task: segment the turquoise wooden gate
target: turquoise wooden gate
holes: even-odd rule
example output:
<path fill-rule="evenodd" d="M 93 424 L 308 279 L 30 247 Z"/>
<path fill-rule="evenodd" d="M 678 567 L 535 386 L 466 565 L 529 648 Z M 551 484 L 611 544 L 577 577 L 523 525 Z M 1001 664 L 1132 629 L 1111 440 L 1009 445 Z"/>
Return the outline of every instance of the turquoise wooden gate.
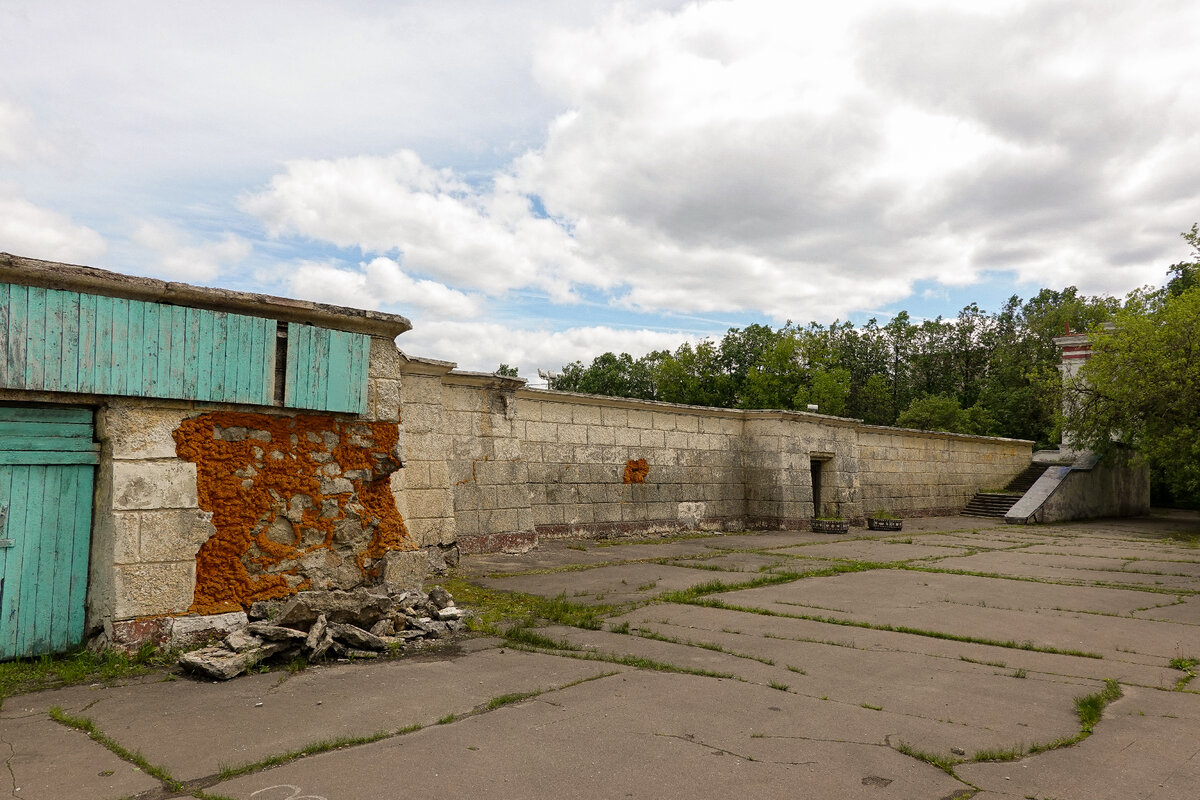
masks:
<path fill-rule="evenodd" d="M 67 650 L 81 643 L 83 634 L 92 510 L 93 467 L 98 461 L 98 446 L 93 440 L 92 411 L 68 407 L 50 408 L 0 406 L 0 660 Z"/>

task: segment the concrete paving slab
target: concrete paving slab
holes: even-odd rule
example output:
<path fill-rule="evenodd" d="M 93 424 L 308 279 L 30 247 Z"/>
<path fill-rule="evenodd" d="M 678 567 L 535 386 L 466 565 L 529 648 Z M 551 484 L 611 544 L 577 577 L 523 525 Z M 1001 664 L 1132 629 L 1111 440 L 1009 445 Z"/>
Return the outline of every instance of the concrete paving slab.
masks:
<path fill-rule="evenodd" d="M 41 711 L 25 716 L 7 715 L 0 722 L 0 757 L 7 768 L 0 771 L 0 789 L 13 798 L 24 800 L 110 800 L 158 788 L 160 783 L 89 738 L 87 734 L 54 721 Z"/>
<path fill-rule="evenodd" d="M 902 562 L 935 557 L 940 558 L 966 553 L 966 547 L 935 542 L 915 543 L 911 544 L 890 540 L 859 539 L 850 541 L 809 544 L 804 546 L 787 548 L 776 552 L 803 556 L 878 562 Z"/>
<path fill-rule="evenodd" d="M 317 667 L 292 676 L 285 673 L 264 674 L 218 684 L 187 680 L 108 690 L 91 699 L 85 707 L 68 710 L 91 717 L 102 730 L 132 750 L 139 750 L 151 763 L 166 767 L 179 781 L 213 775 L 223 767 L 247 763 L 324 740 L 394 731 L 413 724 L 429 725 L 448 714 L 462 714 L 498 695 L 552 688 L 609 671 L 613 666 L 494 648 L 463 656 Z"/>
<path fill-rule="evenodd" d="M 837 737 L 844 713 L 859 714 L 863 709 L 890 716 L 885 728 L 906 741 L 921 741 L 925 750 L 949 756 L 954 746 L 974 751 L 1004 747 L 1021 740 L 1050 741 L 1074 734 L 1078 728 L 1072 698 L 1103 688 L 1100 681 L 1049 676 L 1020 679 L 991 666 L 897 651 L 879 651 L 867 657 L 860 651 L 812 643 L 688 629 L 649 623 L 638 627 L 688 644 L 596 631 L 554 629 L 555 635 L 589 652 L 626 654 L 684 667 L 730 673 L 742 680 L 842 707 L 837 713 L 822 707 L 831 724 L 821 735 Z M 803 674 L 787 668 L 804 663 Z M 697 644 L 720 647 L 717 651 Z"/>
<path fill-rule="evenodd" d="M 957 661 L 965 659 L 1012 674 L 1020 670 L 1032 676 L 1085 678 L 1100 681 L 1110 678 L 1147 687 L 1171 688 L 1181 675 L 1161 658 L 1139 657 L 1135 654 L 1121 653 L 1100 660 L 920 636 L 905 633 L 839 626 L 817 622 L 740 613 L 731 610 L 671 605 L 641 608 L 617 618 L 634 626 L 645 624 L 670 625 L 688 633 L 690 638 L 700 638 L 704 631 L 732 631 L 743 636 L 801 642 L 872 654 L 864 657 L 868 662 L 878 652 L 904 652 Z M 807 671 L 829 658 L 824 651 L 816 650 L 810 659 L 788 662 Z M 754 648 L 741 646 L 746 651 Z"/>
<path fill-rule="evenodd" d="M 482 578 L 477 581 L 480 585 L 495 589 L 528 593 L 549 597 L 564 595 L 571 601 L 588 604 L 619 604 L 648 598 L 666 591 L 678 590 L 715 580 L 727 583 L 734 583 L 747 580 L 745 573 L 712 571 L 661 564 L 646 564 L 632 563 L 586 570 L 545 574 Z"/>
<path fill-rule="evenodd" d="M 1104 559 L 1063 554 L 1037 553 L 1025 550 L 977 553 L 968 557 L 944 559 L 931 565 L 941 569 L 951 569 L 1079 583 L 1110 583 L 1189 591 L 1200 591 L 1200 578 L 1173 568 L 1170 564 L 1155 562 L 1162 566 L 1158 569 L 1144 562 L 1136 562 L 1136 566 L 1124 567 L 1128 562 L 1118 559 Z"/>
<path fill-rule="evenodd" d="M 874 736 L 870 743 L 834 742 L 810 736 L 813 702 L 759 687 L 727 682 L 723 687 L 703 678 L 632 673 L 579 686 L 553 695 L 375 745 L 305 759 L 271 771 L 217 785 L 210 790 L 242 800 L 286 800 L 291 789 L 272 789 L 278 786 L 297 787 L 304 795 L 341 800 L 375 800 L 401 786 L 405 796 L 528 798 L 650 798 L 661 799 L 709 797 L 776 798 L 786 795 L 877 800 L 883 785 L 893 797 L 945 797 L 964 786 L 942 772 L 901 755 Z M 771 717 L 771 725 L 761 726 L 760 718 Z"/>
<path fill-rule="evenodd" d="M 1081 650 L 1115 656 L 1123 649 L 1168 659 L 1195 636 L 1191 627 L 1124 616 L 1147 603 L 1147 594 L 1124 589 L 1043 584 L 901 570 L 875 570 L 714 595 L 718 599 L 736 605 L 771 609 L 783 613 L 811 613 L 796 606 L 819 606 L 835 610 L 826 613 L 829 617 L 911 627 L 959 635 L 1032 643 L 1062 650 Z M 1061 607 L 1090 613 L 1061 612 Z"/>
<path fill-rule="evenodd" d="M 1129 687 L 1122 699 L 1110 704 L 1092 736 L 1077 745 L 1009 763 L 964 765 L 957 770 L 963 778 L 1003 797 L 1061 798 L 1067 800 L 1101 798 L 1153 798 L 1157 800 L 1194 800 L 1200 793 L 1200 696 Z"/>
<path fill-rule="evenodd" d="M 667 562 L 677 566 L 708 570 L 715 569 L 722 569 L 728 572 L 751 573 L 786 571 L 807 572 L 823 569 L 831 565 L 831 561 L 817 558 L 801 559 L 775 551 L 770 554 L 734 551 L 722 554 L 715 558 L 695 559 L 683 559 Z"/>
<path fill-rule="evenodd" d="M 948 798 L 970 787 L 894 748 L 902 741 L 922 751 L 943 754 L 1045 740 L 1077 731 L 1072 699 L 1114 677 L 1128 695 L 1111 706 L 1093 736 L 1078 746 L 1004 764 L 961 764 L 956 769 L 983 789 L 975 798 L 1196 797 L 1200 694 L 1169 691 L 1183 673 L 1166 666 L 1176 656 L 1199 655 L 1200 596 L 1083 584 L 1000 579 L 912 570 L 874 570 L 717 595 L 811 620 L 663 603 L 644 605 L 613 619 L 688 643 L 658 641 L 605 631 L 547 629 L 584 647 L 729 672 L 736 680 L 652 672 L 607 663 L 501 649 L 494 640 L 471 640 L 435 658 L 329 666 L 301 673 L 253 675 L 223 685 L 149 679 L 118 688 L 78 687 L 8 699 L 0 713 L 0 739 L 28 760 L 10 759 L 47 798 L 110 798 L 156 785 L 121 761 L 111 775 L 93 759 L 112 757 L 90 741 L 57 742 L 70 731 L 45 719 L 50 705 L 93 718 L 106 733 L 183 778 L 213 775 L 218 766 L 278 755 L 321 739 L 426 724 L 421 731 L 326 753 L 204 789 L 243 800 L 345 800 L 415 795 L 442 797 L 484 792 L 497 797 L 725 797 Z M 790 549 L 860 559 L 891 552 L 950 549 L 969 571 L 991 562 L 1122 579 L 1158 571 L 1189 582 L 1200 552 L 1179 541 L 1200 527 L 1194 514 L 1186 520 L 1100 521 L 1060 526 L 1010 526 L 963 518 L 906 521 L 902 534 L 833 536 L 790 532 L 621 543 L 610 547 L 556 541 L 530 553 L 464 565 L 475 574 L 498 571 L 542 594 L 574 593 L 582 576 L 595 574 L 593 591 L 632 586 L 636 599 L 717 579 L 740 582 Z M 1100 660 L 836 624 L 835 619 L 1097 651 Z M 516 578 L 534 565 L 595 564 L 617 559 L 621 566 Z M 486 700 L 502 694 L 550 688 L 538 698 L 484 712 Z M 621 674 L 562 689 L 566 683 L 610 671 Z M 463 711 L 474 713 L 449 724 L 427 724 Z M 829 561 L 790 559 L 812 567 Z M 166 800 L 155 788 L 146 800 Z"/>

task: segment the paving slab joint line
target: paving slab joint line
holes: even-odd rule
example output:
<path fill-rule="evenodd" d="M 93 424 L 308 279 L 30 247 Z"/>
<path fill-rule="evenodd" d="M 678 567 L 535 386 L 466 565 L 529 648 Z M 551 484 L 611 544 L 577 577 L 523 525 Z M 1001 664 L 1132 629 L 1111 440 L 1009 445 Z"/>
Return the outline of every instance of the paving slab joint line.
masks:
<path fill-rule="evenodd" d="M 428 727 L 418 722 L 392 731 L 381 731 L 366 735 L 320 740 L 294 750 L 239 765 L 223 767 L 215 774 L 191 780 L 185 784 L 187 788 L 194 791 L 208 787 L 233 778 L 264 771 L 278 766 L 282 766 L 309 755 L 316 755 L 334 750 L 364 745 L 413 733 Z M 461 714 L 450 713 L 437 720 L 436 725 L 449 724 L 493 711 L 504 706 L 543 695 L 564 690 L 584 683 L 619 674 L 617 671 L 607 671 L 574 680 L 561 685 L 524 692 L 518 692 L 501 695 L 484 702 Z"/>
<path fill-rule="evenodd" d="M 61 707 L 55 706 L 49 709 L 49 715 L 52 720 L 64 726 L 86 733 L 88 737 L 107 749 L 119 758 L 137 767 L 143 772 L 159 781 L 162 785 L 162 790 L 175 794 L 186 794 L 185 785 L 174 778 L 166 769 L 150 763 L 138 751 L 130 751 L 117 741 L 100 730 L 93 720 L 87 717 L 79 717 L 68 715 Z"/>
<path fill-rule="evenodd" d="M 16 792 L 17 788 L 17 780 L 11 765 L 11 761 L 15 756 L 15 748 L 12 743 L 4 739 L 0 739 L 0 742 L 7 746 L 9 751 L 5 759 L 4 764 L 11 783 L 10 794 L 14 798 L 18 797 Z"/>

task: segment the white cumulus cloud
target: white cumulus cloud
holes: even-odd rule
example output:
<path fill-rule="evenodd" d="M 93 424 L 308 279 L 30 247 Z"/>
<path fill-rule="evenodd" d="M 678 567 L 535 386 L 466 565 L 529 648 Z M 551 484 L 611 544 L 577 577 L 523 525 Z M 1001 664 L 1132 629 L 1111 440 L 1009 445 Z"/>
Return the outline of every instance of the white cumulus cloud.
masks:
<path fill-rule="evenodd" d="M 246 259 L 252 250 L 251 243 L 238 235 L 226 232 L 214 240 L 197 242 L 185 232 L 166 222 L 151 220 L 140 223 L 132 235 L 132 241 L 153 253 L 153 269 L 158 273 L 171 278 L 186 281 L 210 281 L 215 279 L 230 267 Z"/>
<path fill-rule="evenodd" d="M 417 308 L 433 318 L 456 318 L 471 317 L 480 311 L 480 303 L 478 298 L 435 281 L 413 278 L 404 272 L 398 263 L 385 257 L 379 257 L 354 269 L 326 263 L 301 263 L 290 269 L 285 280 L 289 293 L 298 297 L 353 307 L 396 306 L 409 314 L 408 308 Z"/>
<path fill-rule="evenodd" d="M 86 263 L 100 257 L 108 247 L 103 237 L 91 228 L 77 224 L 65 215 L 36 205 L 17 195 L 15 188 L 0 183 L 0 250 L 28 257 L 65 262 Z"/>

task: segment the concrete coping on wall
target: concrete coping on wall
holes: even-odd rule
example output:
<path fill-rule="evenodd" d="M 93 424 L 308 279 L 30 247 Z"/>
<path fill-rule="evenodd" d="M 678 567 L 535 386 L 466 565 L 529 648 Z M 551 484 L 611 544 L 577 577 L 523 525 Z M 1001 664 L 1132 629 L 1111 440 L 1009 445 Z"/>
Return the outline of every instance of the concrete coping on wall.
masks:
<path fill-rule="evenodd" d="M 290 322 L 315 324 L 333 329 L 382 337 L 393 338 L 411 329 L 412 323 L 403 316 L 375 311 L 338 306 L 295 299 L 130 276 L 97 268 L 53 262 L 0 253 L 0 281 L 144 301 L 194 307 L 217 311 L 232 312 Z"/>
<path fill-rule="evenodd" d="M 525 386 L 526 382 L 524 378 L 516 378 L 495 373 L 454 370 L 446 374 L 444 382 L 449 385 L 473 386 L 506 390 L 515 390 Z"/>
<path fill-rule="evenodd" d="M 412 374 L 443 376 L 455 369 L 457 365 L 455 362 L 409 355 L 402 350 L 398 350 L 403 362 L 401 371 Z"/>
<path fill-rule="evenodd" d="M 975 441 L 991 443 L 1008 442 L 1018 445 L 1033 445 L 1034 441 L 1007 437 L 987 436 L 940 431 L 933 431 L 863 424 L 858 426 L 860 430 L 888 434 L 901 434 L 929 438 L 941 438 L 959 441 Z"/>

